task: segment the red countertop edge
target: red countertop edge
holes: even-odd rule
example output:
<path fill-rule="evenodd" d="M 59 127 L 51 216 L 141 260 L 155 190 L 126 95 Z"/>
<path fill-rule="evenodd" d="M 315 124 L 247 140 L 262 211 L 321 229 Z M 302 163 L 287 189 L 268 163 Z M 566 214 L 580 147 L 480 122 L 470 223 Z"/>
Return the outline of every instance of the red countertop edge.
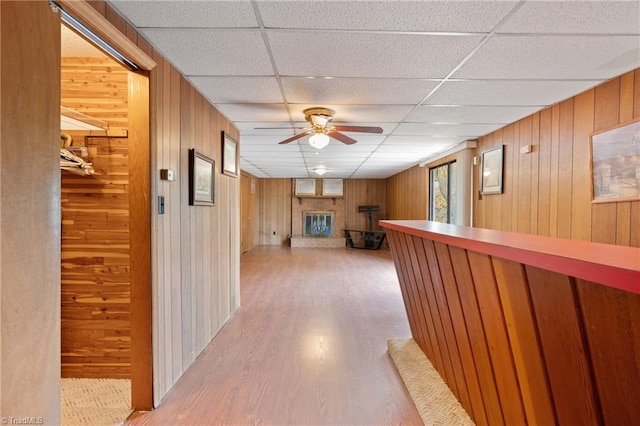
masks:
<path fill-rule="evenodd" d="M 640 294 L 640 248 L 628 247 L 565 239 L 445 224 L 428 221 L 402 221 L 382 220 L 379 225 L 385 228 L 493 256 L 583 279 L 628 292 Z"/>

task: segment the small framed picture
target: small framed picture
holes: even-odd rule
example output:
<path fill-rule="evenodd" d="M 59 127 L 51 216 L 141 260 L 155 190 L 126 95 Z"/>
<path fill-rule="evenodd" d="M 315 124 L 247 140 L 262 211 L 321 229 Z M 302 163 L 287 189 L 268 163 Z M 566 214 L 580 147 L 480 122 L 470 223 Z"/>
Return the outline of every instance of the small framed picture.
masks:
<path fill-rule="evenodd" d="M 215 178 L 215 161 L 212 159 L 198 152 L 194 149 L 189 149 L 189 205 L 197 205 L 214 206 Z"/>
<path fill-rule="evenodd" d="M 225 175 L 236 177 L 238 176 L 238 145 L 237 141 L 232 138 L 229 134 L 224 131 L 222 131 L 223 150 L 222 155 L 222 170 Z"/>
<path fill-rule="evenodd" d="M 503 146 L 501 146 L 482 152 L 482 188 L 481 192 L 483 195 L 492 194 L 501 194 L 503 191 Z"/>

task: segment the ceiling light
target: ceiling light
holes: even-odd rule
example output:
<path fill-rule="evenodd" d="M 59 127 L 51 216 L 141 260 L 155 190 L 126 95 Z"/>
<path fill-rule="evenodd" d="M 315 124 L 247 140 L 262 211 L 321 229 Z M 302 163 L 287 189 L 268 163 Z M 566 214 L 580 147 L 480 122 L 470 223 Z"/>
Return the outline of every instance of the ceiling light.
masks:
<path fill-rule="evenodd" d="M 323 133 L 314 133 L 309 139 L 309 144 L 313 147 L 320 150 L 327 146 L 329 143 L 329 136 Z"/>
<path fill-rule="evenodd" d="M 325 174 L 327 170 L 326 169 L 324 166 L 320 166 L 313 169 L 313 170 L 317 175 L 321 176 Z"/>

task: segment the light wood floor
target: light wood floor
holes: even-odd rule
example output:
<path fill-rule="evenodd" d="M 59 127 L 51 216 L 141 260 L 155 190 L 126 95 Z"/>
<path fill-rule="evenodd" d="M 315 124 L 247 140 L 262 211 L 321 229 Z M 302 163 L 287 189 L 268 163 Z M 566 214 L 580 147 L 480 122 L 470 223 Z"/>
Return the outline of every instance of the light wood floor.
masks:
<path fill-rule="evenodd" d="M 422 424 L 420 419 L 387 353 L 386 339 L 408 337 L 410 333 L 390 251 L 259 247 L 241 256 L 242 306 L 174 387 L 155 411 L 137 416 L 127 424 L 141 425 L 170 424 L 258 424 L 303 425 L 320 424 L 343 425 Z"/>

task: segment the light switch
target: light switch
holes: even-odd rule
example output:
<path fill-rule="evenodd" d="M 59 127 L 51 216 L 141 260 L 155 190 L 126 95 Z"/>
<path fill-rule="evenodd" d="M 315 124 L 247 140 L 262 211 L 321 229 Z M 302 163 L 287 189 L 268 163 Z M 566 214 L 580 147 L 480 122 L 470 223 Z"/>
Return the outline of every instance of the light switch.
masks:
<path fill-rule="evenodd" d="M 164 196 L 158 196 L 158 214 L 160 215 L 164 214 L 164 209 L 165 203 Z"/>

